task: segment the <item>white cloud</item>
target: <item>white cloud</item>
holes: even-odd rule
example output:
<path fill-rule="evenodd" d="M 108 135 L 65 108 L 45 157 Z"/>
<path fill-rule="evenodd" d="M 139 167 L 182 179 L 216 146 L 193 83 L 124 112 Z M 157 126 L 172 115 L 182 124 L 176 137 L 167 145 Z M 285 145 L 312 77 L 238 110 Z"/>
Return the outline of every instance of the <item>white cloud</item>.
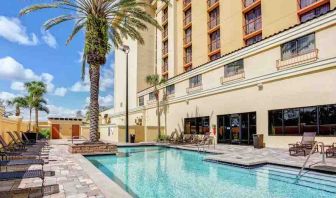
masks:
<path fill-rule="evenodd" d="M 8 92 L 0 92 L 0 100 L 7 101 L 13 99 L 15 96 L 16 98 L 16 95 Z"/>
<path fill-rule="evenodd" d="M 47 90 L 49 93 L 53 92 L 53 91 L 55 87 L 55 86 L 52 82 L 54 78 L 54 76 L 48 73 L 42 73 L 40 79 L 42 81 L 47 85 Z"/>
<path fill-rule="evenodd" d="M 84 51 L 79 51 L 78 53 L 79 57 L 77 61 L 78 63 L 82 63 L 83 61 L 83 57 Z"/>
<path fill-rule="evenodd" d="M 63 87 L 59 87 L 61 88 L 56 88 L 54 94 L 54 95 L 63 97 L 64 96 L 66 95 L 67 91 L 67 89 Z"/>
<path fill-rule="evenodd" d="M 0 58 L 0 79 L 17 80 L 24 80 L 28 81 L 33 80 L 38 80 L 40 79 L 38 75 L 37 75 L 30 69 L 28 69 L 24 68 L 24 66 L 11 57 L 7 56 L 8 57 Z"/>
<path fill-rule="evenodd" d="M 7 40 L 11 42 L 14 42 L 23 45 L 36 45 L 38 44 L 38 40 L 37 36 L 33 33 L 32 32 L 29 36 L 26 31 L 26 27 L 22 25 L 20 20 L 16 18 L 11 18 L 3 16 L 0 16 L 0 37 L 2 37 Z"/>
<path fill-rule="evenodd" d="M 54 36 L 48 31 L 43 31 L 42 29 L 41 33 L 42 31 L 42 38 L 45 43 L 50 47 L 52 48 L 56 48 L 57 46 L 57 42 Z"/>
<path fill-rule="evenodd" d="M 70 89 L 72 92 L 89 92 L 90 88 L 90 83 L 85 81 L 80 81 L 76 82 Z"/>
<path fill-rule="evenodd" d="M 99 103 L 100 107 L 108 107 L 113 106 L 114 102 L 114 97 L 111 95 L 107 95 L 105 96 L 99 96 Z M 88 96 L 86 99 L 86 105 L 89 105 L 90 101 L 90 99 Z"/>
<path fill-rule="evenodd" d="M 23 82 L 15 81 L 11 83 L 11 87 L 9 87 L 13 90 L 18 91 L 24 91 L 25 89 L 24 83 Z"/>

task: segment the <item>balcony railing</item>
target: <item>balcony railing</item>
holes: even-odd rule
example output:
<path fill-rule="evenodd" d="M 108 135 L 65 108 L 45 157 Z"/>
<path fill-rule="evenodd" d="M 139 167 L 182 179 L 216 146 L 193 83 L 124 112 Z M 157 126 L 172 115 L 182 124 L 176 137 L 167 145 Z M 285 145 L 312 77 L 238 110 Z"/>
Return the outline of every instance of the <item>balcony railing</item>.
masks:
<path fill-rule="evenodd" d="M 185 16 L 183 24 L 185 25 L 183 26 L 186 26 L 191 23 L 191 17 L 192 19 L 191 15 L 192 14 Z"/>
<path fill-rule="evenodd" d="M 191 54 L 184 57 L 184 64 L 188 64 L 192 62 L 192 55 Z"/>
<path fill-rule="evenodd" d="M 216 40 L 211 41 L 209 45 L 209 52 L 212 52 L 218 49 L 220 49 L 220 39 L 216 39 Z"/>
<path fill-rule="evenodd" d="M 164 13 L 162 17 L 162 23 L 165 23 L 168 19 L 168 13 Z"/>
<path fill-rule="evenodd" d="M 245 78 L 245 74 L 244 70 L 239 70 L 236 72 L 237 73 L 232 75 L 226 76 L 225 75 L 220 78 L 221 85 L 222 84 L 223 84 L 230 81 L 241 79 Z"/>
<path fill-rule="evenodd" d="M 245 8 L 251 5 L 258 0 L 242 0 L 243 4 L 243 5 Z"/>
<path fill-rule="evenodd" d="M 164 56 L 168 54 L 168 47 L 163 47 L 162 52 L 163 57 Z"/>
<path fill-rule="evenodd" d="M 243 29 L 244 29 L 244 31 L 245 35 L 246 35 L 250 34 L 259 30 L 261 30 L 262 26 L 262 20 L 260 15 L 259 17 L 249 22 L 245 25 Z"/>
<path fill-rule="evenodd" d="M 326 2 L 330 0 L 297 0 L 298 4 L 300 9 L 310 6 L 312 4 L 317 3 L 315 2 L 320 2 L 324 1 Z"/>
<path fill-rule="evenodd" d="M 199 85 L 192 87 L 190 87 L 186 88 L 186 92 L 189 94 L 195 93 L 199 92 L 203 90 L 203 88 L 202 84 L 199 84 Z"/>
<path fill-rule="evenodd" d="M 190 35 L 186 35 L 184 38 L 184 45 L 186 45 L 190 43 L 191 43 L 192 39 L 192 36 Z"/>
<path fill-rule="evenodd" d="M 208 26 L 209 30 L 210 30 L 215 27 L 219 25 L 220 21 L 219 20 L 219 16 L 213 18 L 212 19 L 211 17 L 208 23 Z"/>
<path fill-rule="evenodd" d="M 188 6 L 191 2 L 191 0 L 183 0 L 183 3 L 184 7 Z"/>
<path fill-rule="evenodd" d="M 207 3 L 208 3 L 208 7 L 210 7 L 218 2 L 220 0 L 208 0 Z"/>
<path fill-rule="evenodd" d="M 167 38 L 168 34 L 168 30 L 167 29 L 164 29 L 163 33 L 162 31 L 162 39 L 163 39 Z"/>
<path fill-rule="evenodd" d="M 318 49 L 314 49 L 304 53 L 296 54 L 292 54 L 294 55 L 290 58 L 285 60 L 279 59 L 281 60 L 277 60 L 276 66 L 278 70 L 285 69 L 289 67 L 298 66 L 296 65 L 302 64 L 313 61 L 316 61 L 318 58 Z"/>

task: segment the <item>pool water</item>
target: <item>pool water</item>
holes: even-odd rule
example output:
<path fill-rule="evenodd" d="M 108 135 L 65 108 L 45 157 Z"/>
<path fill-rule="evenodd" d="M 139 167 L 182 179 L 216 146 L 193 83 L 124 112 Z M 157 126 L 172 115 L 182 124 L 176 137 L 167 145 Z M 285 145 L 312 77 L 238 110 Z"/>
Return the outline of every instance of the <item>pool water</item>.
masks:
<path fill-rule="evenodd" d="M 183 198 L 192 197 L 198 198 L 217 197 L 234 198 L 239 197 L 264 198 L 315 197 L 336 197 L 336 176 L 314 172 L 307 172 L 298 182 L 295 177 L 299 171 L 298 169 L 268 165 L 262 166 L 257 168 L 249 169 L 209 162 L 203 160 L 207 154 L 170 148 L 160 147 L 125 147 L 123 148 L 117 148 L 119 152 L 129 153 L 129 157 L 105 156 L 90 156 L 86 158 L 110 178 L 117 183 L 131 195 L 135 197 L 153 198 L 158 197 L 162 198 L 173 197 Z"/>

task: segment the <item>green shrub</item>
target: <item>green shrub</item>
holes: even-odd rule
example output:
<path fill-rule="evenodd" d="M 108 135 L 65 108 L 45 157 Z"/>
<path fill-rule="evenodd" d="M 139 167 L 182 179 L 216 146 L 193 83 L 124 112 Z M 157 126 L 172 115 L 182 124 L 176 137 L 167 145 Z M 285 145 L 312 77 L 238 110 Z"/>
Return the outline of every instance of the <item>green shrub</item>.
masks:
<path fill-rule="evenodd" d="M 41 138 L 44 138 L 49 139 L 50 137 L 50 129 L 42 129 L 41 128 L 40 133 Z"/>
<path fill-rule="evenodd" d="M 170 136 L 166 135 L 162 135 L 162 133 L 159 137 L 158 135 L 157 141 L 159 142 L 160 141 L 164 141 L 169 140 Z"/>

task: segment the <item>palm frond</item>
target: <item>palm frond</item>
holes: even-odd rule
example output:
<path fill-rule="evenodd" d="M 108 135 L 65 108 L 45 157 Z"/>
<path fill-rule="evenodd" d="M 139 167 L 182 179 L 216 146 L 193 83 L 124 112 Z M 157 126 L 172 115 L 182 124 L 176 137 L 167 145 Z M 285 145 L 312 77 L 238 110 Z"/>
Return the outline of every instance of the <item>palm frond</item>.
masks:
<path fill-rule="evenodd" d="M 21 12 L 19 12 L 20 16 L 22 16 L 28 14 L 34 11 L 37 11 L 43 9 L 54 8 L 58 8 L 59 6 L 59 4 L 57 3 L 51 3 L 49 4 L 39 4 L 27 7 L 19 11 Z"/>
<path fill-rule="evenodd" d="M 73 15 L 62 15 L 57 17 L 56 17 L 49 20 L 44 23 L 44 26 L 45 30 L 48 30 L 54 26 L 66 21 L 68 21 L 76 19 L 77 17 Z"/>

